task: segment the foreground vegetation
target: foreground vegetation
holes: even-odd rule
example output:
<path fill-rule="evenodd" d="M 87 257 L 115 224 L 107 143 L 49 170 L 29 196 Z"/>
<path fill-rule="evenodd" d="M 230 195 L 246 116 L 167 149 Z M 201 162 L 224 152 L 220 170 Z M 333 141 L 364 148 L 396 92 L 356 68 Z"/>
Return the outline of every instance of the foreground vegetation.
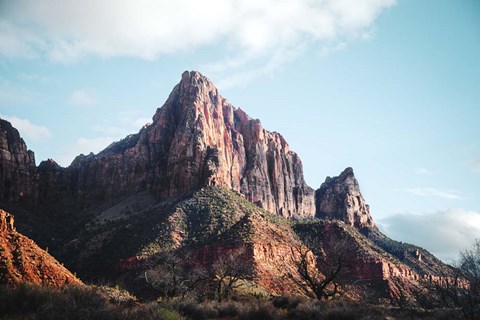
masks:
<path fill-rule="evenodd" d="M 186 319 L 258 319 L 263 320 L 278 319 L 383 319 L 459 319 L 460 314 L 456 311 L 440 310 L 405 309 L 383 307 L 344 301 L 333 301 L 323 302 L 305 299 L 288 297 L 263 298 L 247 297 L 233 299 L 222 302 L 213 301 L 201 302 L 190 300 L 180 300 L 172 299 L 161 301 L 142 303 L 125 291 L 106 287 L 86 286 L 72 286 L 57 290 L 26 285 L 22 285 L 17 288 L 0 287 L 0 319 L 34 319 L 43 320 L 68 319 L 73 320 L 87 319 L 118 320 L 154 319 L 163 320 Z"/>

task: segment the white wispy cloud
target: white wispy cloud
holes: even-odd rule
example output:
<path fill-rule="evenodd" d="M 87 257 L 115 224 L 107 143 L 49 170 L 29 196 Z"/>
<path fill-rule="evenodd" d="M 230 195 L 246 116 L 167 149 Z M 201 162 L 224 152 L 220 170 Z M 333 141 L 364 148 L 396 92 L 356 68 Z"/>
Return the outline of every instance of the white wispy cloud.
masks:
<path fill-rule="evenodd" d="M 51 80 L 49 77 L 42 75 L 34 73 L 27 73 L 23 72 L 18 75 L 18 78 L 30 81 L 32 81 L 44 83 L 50 82 Z"/>
<path fill-rule="evenodd" d="M 0 118 L 4 119 L 8 121 L 20 132 L 21 136 L 29 140 L 35 141 L 39 141 L 50 138 L 52 135 L 51 131 L 47 127 L 39 125 L 33 124 L 30 120 L 22 118 L 15 116 L 9 116 L 0 114 Z"/>
<path fill-rule="evenodd" d="M 152 122 L 151 117 L 147 117 L 144 113 L 134 110 L 124 111 L 118 113 L 118 115 L 109 119 L 103 119 L 103 121 L 96 123 L 91 126 L 91 130 L 100 134 L 107 135 L 113 137 L 118 140 L 123 138 L 129 134 L 137 132 L 145 125 Z"/>
<path fill-rule="evenodd" d="M 395 215 L 376 221 L 382 231 L 395 240 L 408 242 L 422 247 L 428 250 L 444 261 L 452 261 L 457 259 L 460 251 L 469 248 L 475 239 L 480 237 L 480 212 L 460 209 L 450 209 L 441 211 L 422 214 L 404 213 Z"/>
<path fill-rule="evenodd" d="M 42 104 L 45 100 L 37 93 L 29 90 L 23 87 L 17 85 L 5 79 L 0 76 L 0 105 L 12 108 L 10 107 L 17 105 L 35 105 Z"/>
<path fill-rule="evenodd" d="M 83 89 L 78 89 L 73 92 L 70 96 L 68 100 L 69 104 L 76 106 L 83 106 L 94 105 L 96 102 L 96 100 L 90 93 Z"/>
<path fill-rule="evenodd" d="M 418 175 L 430 175 L 434 173 L 431 170 L 421 167 L 415 169 L 415 174 Z"/>
<path fill-rule="evenodd" d="M 61 154 L 57 156 L 54 160 L 62 166 L 69 166 L 76 156 L 83 154 L 89 154 L 90 152 L 97 153 L 105 148 L 115 141 L 115 138 L 107 136 L 105 137 L 97 137 L 91 138 L 81 137 L 76 140 L 74 144 L 65 147 L 61 150 Z"/>
<path fill-rule="evenodd" d="M 413 188 L 407 188 L 402 191 L 407 192 L 415 195 L 422 196 L 438 197 L 446 199 L 461 199 L 463 195 L 461 192 L 455 190 L 447 189 L 443 189 L 427 187 L 417 187 Z"/>
<path fill-rule="evenodd" d="M 66 167 L 66 166 L 70 165 L 74 158 L 81 154 L 98 153 L 114 142 L 125 138 L 127 135 L 138 132 L 143 126 L 152 121 L 150 117 L 146 117 L 142 112 L 135 110 L 128 111 L 122 111 L 108 119 L 104 119 L 97 123 L 91 125 L 90 129 L 94 134 L 98 134 L 98 137 L 80 137 L 72 144 L 61 148 L 60 153 L 55 159 L 59 164 Z"/>
<path fill-rule="evenodd" d="M 226 56 L 210 63 L 212 69 L 225 68 L 230 72 L 241 66 L 237 79 L 225 79 L 227 83 L 241 82 L 252 77 L 271 73 L 312 45 L 326 52 L 328 48 L 336 50 L 354 39 L 368 38 L 374 20 L 385 9 L 394 5 L 396 0 L 326 0 L 322 1 L 300 0 L 206 0 L 202 1 L 188 0 L 166 1 L 141 0 L 120 2 L 112 0 L 61 1 L 7 0 L 0 3 L 0 53 L 4 55 L 29 57 L 46 56 L 58 61 L 74 61 L 88 55 L 105 57 L 130 56 L 153 60 L 162 55 L 188 51 L 217 44 L 226 49 Z"/>

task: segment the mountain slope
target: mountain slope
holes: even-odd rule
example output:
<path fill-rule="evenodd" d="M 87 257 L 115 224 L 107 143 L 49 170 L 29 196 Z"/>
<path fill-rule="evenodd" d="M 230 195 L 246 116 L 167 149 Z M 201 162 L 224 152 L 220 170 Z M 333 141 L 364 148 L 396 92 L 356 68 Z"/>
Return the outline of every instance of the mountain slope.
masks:
<path fill-rule="evenodd" d="M 60 287 L 66 285 L 78 285 L 82 282 L 77 278 L 54 258 L 36 245 L 34 241 L 24 236 L 16 231 L 14 225 L 14 219 L 12 215 L 5 211 L 0 209 L 0 283 L 15 286 L 21 283 L 27 283 L 39 285 L 46 285 L 54 287 Z"/>

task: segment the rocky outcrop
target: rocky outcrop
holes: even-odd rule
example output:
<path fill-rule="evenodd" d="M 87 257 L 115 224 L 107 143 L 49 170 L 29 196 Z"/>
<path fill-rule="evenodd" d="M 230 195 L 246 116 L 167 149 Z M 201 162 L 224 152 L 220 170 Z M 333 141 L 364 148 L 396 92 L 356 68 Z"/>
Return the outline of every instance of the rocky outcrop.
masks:
<path fill-rule="evenodd" d="M 24 141 L 20 136 L 18 131 L 6 120 L 0 119 L 0 201 L 18 201 L 34 194 L 35 159 L 32 151 L 28 150 Z"/>
<path fill-rule="evenodd" d="M 9 213 L 5 211 L 0 209 L 0 232 L 4 234 L 12 232 L 15 232 L 14 221 L 14 216 Z"/>
<path fill-rule="evenodd" d="M 78 285 L 82 282 L 77 278 L 54 258 L 36 245 L 34 241 L 24 236 L 16 231 L 14 225 L 14 219 L 12 215 L 5 211 L 0 209 L 0 284 L 4 285 L 15 286 L 21 283 L 27 283 L 39 285 L 46 285 L 54 287 L 59 287 L 72 284 Z"/>
<path fill-rule="evenodd" d="M 286 217 L 299 216 L 312 216 L 314 212 L 314 192 L 304 181 L 301 159 L 289 147 L 281 134 L 263 129 L 259 120 L 251 119 L 242 109 L 236 109 L 220 95 L 214 85 L 198 72 L 185 72 L 180 83 L 176 86 L 163 106 L 157 110 L 153 118 L 153 123 L 142 128 L 139 133 L 111 145 L 97 155 L 78 156 L 65 173 L 59 168 L 40 171 L 40 202 L 46 196 L 59 193 L 55 186 L 61 186 L 62 192 L 82 203 L 145 191 L 150 191 L 163 199 L 179 196 L 191 190 L 210 185 L 218 185 L 237 191 L 250 201 L 272 212 Z"/>
<path fill-rule="evenodd" d="M 354 175 L 352 168 L 347 168 L 337 177 L 327 177 L 325 181 L 315 193 L 315 204 L 316 210 L 315 217 L 322 219 L 333 220 L 339 220 L 356 227 L 360 229 L 367 228 L 375 228 L 374 222 L 370 214 L 369 207 L 366 203 L 360 191 L 359 185 Z"/>

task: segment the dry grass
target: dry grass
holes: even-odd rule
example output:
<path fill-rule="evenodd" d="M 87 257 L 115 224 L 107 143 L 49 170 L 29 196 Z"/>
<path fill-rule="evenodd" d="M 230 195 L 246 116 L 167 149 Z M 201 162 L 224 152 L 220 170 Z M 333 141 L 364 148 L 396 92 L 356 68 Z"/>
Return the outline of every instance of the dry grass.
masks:
<path fill-rule="evenodd" d="M 192 300 L 185 300 L 175 299 L 166 301 L 141 303 L 127 292 L 118 289 L 101 287 L 89 286 L 66 287 L 59 290 L 53 290 L 49 288 L 22 285 L 17 288 L 0 287 L 0 319 L 35 320 L 58 320 L 62 319 L 79 320 L 89 319 L 110 320 L 134 320 L 147 319 L 169 320 L 192 319 L 196 320 L 217 319 L 246 319 L 273 320 L 280 319 L 291 320 L 300 319 L 304 320 L 325 319 L 347 320 L 386 319 L 461 319 L 459 312 L 444 310 L 402 309 L 371 305 L 348 301 L 333 301 L 323 302 L 295 297 L 277 297 L 272 299 L 262 298 L 244 297 L 239 300 L 232 300 L 219 303 L 215 301 L 200 302 Z"/>

